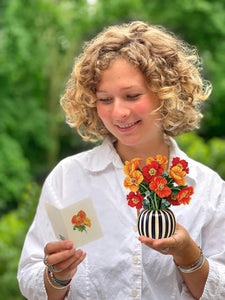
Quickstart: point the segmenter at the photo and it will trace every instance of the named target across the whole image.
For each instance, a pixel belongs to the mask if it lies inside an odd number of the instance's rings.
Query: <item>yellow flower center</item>
[[[179,163],[178,165],[177,163],[177,167],[181,168],[183,171],[183,165]]]
[[[150,176],[151,175],[155,175],[156,174],[156,170],[153,168],[152,167],[149,171]]]
[[[176,194],[172,194],[171,197],[172,200],[176,200]]]
[[[134,198],[132,198],[132,202],[135,204],[137,204],[139,202],[138,199]]]
[[[131,183],[134,184],[136,183],[136,179],[135,178],[131,178]]]
[[[164,186],[161,182],[158,186],[159,191],[160,190],[163,190],[164,188]]]

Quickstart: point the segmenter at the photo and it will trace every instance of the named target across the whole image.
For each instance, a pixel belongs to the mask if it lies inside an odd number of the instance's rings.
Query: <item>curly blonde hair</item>
[[[211,87],[210,83],[203,80],[200,75],[201,65],[200,60],[195,49],[177,38],[171,33],[167,32],[163,26],[149,25],[143,22],[137,21],[127,24],[112,26],[107,28],[88,43],[85,44],[84,51],[77,59],[70,77],[68,81],[65,93],[61,99],[61,104],[67,115],[67,123],[72,127],[77,127],[77,130],[84,140],[95,141],[111,135],[102,122],[97,113],[96,104],[97,99],[96,94],[96,85],[101,81],[101,72],[109,67],[110,63],[119,57],[125,58],[142,72],[150,89],[156,94],[160,101],[160,111],[163,129],[166,134],[172,136],[177,136],[178,134],[198,128],[200,119],[202,116],[200,112],[200,101],[207,99],[211,91]]]

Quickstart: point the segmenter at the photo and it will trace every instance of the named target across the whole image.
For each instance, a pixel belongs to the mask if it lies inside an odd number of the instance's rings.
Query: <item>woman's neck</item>
[[[129,161],[135,158],[139,158],[143,159],[143,163],[141,164],[145,165],[146,159],[149,157],[155,157],[155,156],[160,154],[166,156],[169,160],[169,145],[163,137],[161,140],[155,141],[149,141],[147,145],[143,145],[129,146],[121,144],[118,140],[115,144],[115,147],[123,163],[125,163],[125,161]]]

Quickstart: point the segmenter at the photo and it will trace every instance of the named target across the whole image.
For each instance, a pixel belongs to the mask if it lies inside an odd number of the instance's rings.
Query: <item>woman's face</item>
[[[97,108],[98,114],[108,131],[119,140],[117,142],[127,146],[144,146],[162,134],[159,119],[159,112],[153,114],[152,112],[159,107],[159,101],[155,94],[148,89],[144,76],[140,70],[126,60],[118,57],[107,70],[102,71],[100,83],[97,86]]]

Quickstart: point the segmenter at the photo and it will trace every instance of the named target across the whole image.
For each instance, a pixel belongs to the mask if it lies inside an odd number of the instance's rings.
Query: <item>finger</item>
[[[78,265],[85,259],[86,255],[86,253],[82,251],[78,250],[79,252],[61,265],[60,263],[60,267],[63,269],[59,273],[55,274],[55,277],[60,280],[64,280],[73,277],[77,270]],[[78,254],[79,253],[80,256],[78,258]]]
[[[73,256],[75,254],[76,250],[77,249],[73,248],[69,250],[59,251],[61,252],[55,252],[49,255],[48,256],[47,261],[49,265],[56,265],[62,262],[67,260]]]
[[[86,254],[85,252],[80,249],[76,251],[75,251],[73,255],[67,259],[59,263],[58,262],[56,268],[62,271],[66,270],[67,269],[72,265],[76,265],[76,266],[85,258]]]
[[[65,250],[69,250],[73,248],[73,242],[68,240],[64,241],[61,241],[51,242],[47,244],[46,245],[44,249],[45,255],[51,255],[49,254],[53,253]]]
[[[69,270],[73,270],[76,269],[81,262],[85,259],[86,255],[86,253],[82,251],[82,252],[79,258],[78,258],[66,268]]]
[[[161,251],[166,254],[166,253],[168,254],[172,248],[173,251],[177,246],[178,242],[176,236],[172,236],[168,238],[160,239],[154,239],[148,238],[144,236],[140,236],[139,239],[140,241],[149,247],[156,250],[161,252]],[[166,248],[166,252],[165,250]]]
[[[140,236],[139,239],[140,242],[149,245],[147,246],[152,246],[153,242],[154,244],[154,239],[148,237],[142,236]]]

